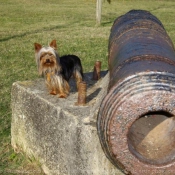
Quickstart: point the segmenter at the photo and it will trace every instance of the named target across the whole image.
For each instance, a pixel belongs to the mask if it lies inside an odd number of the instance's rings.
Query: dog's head
[[[35,51],[35,57],[38,68],[38,71],[40,75],[43,75],[48,72],[53,72],[55,73],[61,70],[61,68],[59,62],[59,58],[58,54],[56,50],[57,49],[56,40],[53,40],[49,45],[48,47],[42,47],[42,45],[37,43],[34,43]]]

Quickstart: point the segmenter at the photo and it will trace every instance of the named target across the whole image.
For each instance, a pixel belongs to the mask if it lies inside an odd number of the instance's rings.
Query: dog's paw
[[[61,98],[67,98],[68,95],[66,94],[59,94],[58,97]]]
[[[50,91],[51,96],[52,95],[56,95],[57,94],[56,91],[52,91],[54,90]]]

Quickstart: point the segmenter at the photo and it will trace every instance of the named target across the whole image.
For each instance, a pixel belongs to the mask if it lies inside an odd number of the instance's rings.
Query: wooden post
[[[96,7],[96,21],[97,25],[100,25],[101,23],[101,18],[102,4],[102,0],[97,0]]]

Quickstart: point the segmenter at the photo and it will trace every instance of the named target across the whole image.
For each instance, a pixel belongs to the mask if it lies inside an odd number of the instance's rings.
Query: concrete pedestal
[[[12,87],[12,109],[11,140],[13,148],[17,151],[21,151],[25,153],[30,157],[34,157],[42,166],[45,173],[49,175],[118,175],[123,174],[117,168],[112,165],[106,157],[102,149],[97,135],[96,122],[97,113],[103,97],[106,95],[108,83],[108,74],[102,72],[102,78],[97,82],[92,80],[92,73],[85,74],[85,80],[88,84],[87,95],[87,104],[84,106],[76,106],[74,102],[77,102],[77,92],[74,80],[70,80],[71,92],[67,99],[61,99],[56,96],[50,95],[46,88],[46,86],[43,79],[39,79],[35,81],[15,82]]]

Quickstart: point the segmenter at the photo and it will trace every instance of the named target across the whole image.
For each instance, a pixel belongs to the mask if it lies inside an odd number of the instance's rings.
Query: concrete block
[[[74,102],[77,102],[77,92],[75,83],[72,79],[70,82],[71,86],[71,92],[67,99],[61,99],[56,96],[50,95],[47,90],[43,79],[38,79],[35,81],[15,82],[12,87],[12,95],[11,99],[12,111],[11,136],[11,142],[15,151],[22,151],[30,157],[34,157],[41,165],[45,173],[49,175],[118,175],[123,174],[117,168],[112,165],[106,157],[101,147],[97,133],[96,124],[96,119],[99,107],[103,98],[107,92],[108,80],[109,80],[107,72],[102,72],[102,78],[97,82],[91,80],[92,76],[92,73],[85,74],[85,80],[88,84],[87,95],[87,104],[84,106],[76,106]]]

